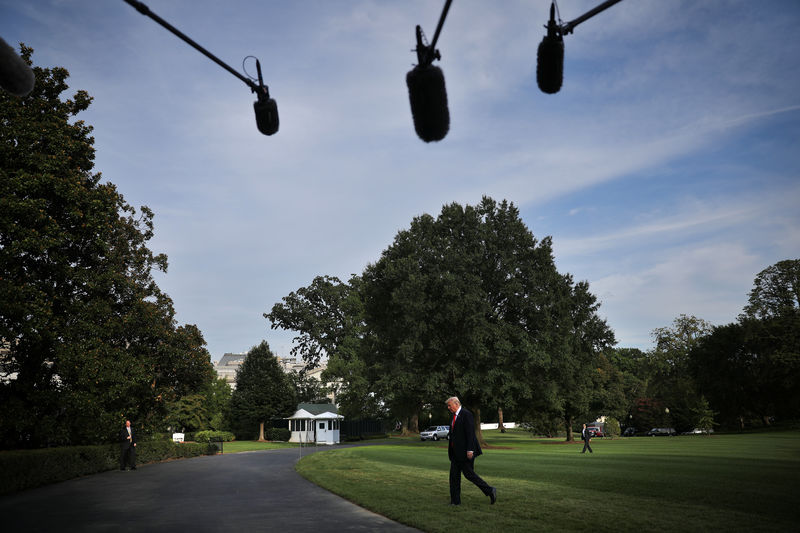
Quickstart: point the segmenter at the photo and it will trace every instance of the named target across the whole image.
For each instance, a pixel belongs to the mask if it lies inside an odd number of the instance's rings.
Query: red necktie
[[[453,418],[451,424],[451,431],[454,427],[454,426],[456,419],[456,415],[454,412]]]

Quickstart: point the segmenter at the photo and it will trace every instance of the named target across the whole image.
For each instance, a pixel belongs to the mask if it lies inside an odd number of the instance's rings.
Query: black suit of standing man
[[[588,448],[590,453],[594,453],[593,452],[590,446],[591,434],[589,430],[587,429],[586,424],[583,424],[582,434],[582,438],[584,442],[584,447],[581,453],[585,453]]]
[[[490,497],[492,505],[497,500],[496,488],[490,486],[474,472],[474,458],[483,453],[475,436],[474,419],[472,413],[461,406],[460,400],[456,397],[451,397],[446,402],[449,411],[454,415],[449,436],[448,454],[451,462],[450,473],[450,505],[460,505],[461,483],[461,477],[462,471],[465,478],[473,483],[486,495]]]
[[[134,430],[131,426],[130,420],[126,420],[125,427],[120,432],[121,447],[120,470],[125,470],[127,464],[130,464],[131,470],[136,470],[136,436]]]

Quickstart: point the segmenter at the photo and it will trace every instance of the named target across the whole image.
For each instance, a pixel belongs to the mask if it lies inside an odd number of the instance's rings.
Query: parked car
[[[589,433],[590,437],[594,438],[595,437],[604,437],[604,435],[602,429],[598,427],[594,426],[587,426],[587,428],[586,428]]]
[[[622,436],[626,437],[630,437],[635,436],[636,432],[636,428],[631,426],[629,426],[623,431]]]
[[[673,428],[653,428],[647,432],[647,436],[675,436],[677,431]]]
[[[432,440],[437,441],[440,439],[447,439],[449,435],[450,426],[432,426],[419,433],[422,441],[428,440]]]
[[[708,429],[708,430],[700,428],[694,428],[693,430],[686,432],[682,433],[685,435],[704,434],[714,433],[714,429]]]

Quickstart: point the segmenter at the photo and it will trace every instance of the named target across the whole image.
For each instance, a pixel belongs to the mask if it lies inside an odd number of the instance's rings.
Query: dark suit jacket
[[[585,442],[589,442],[591,438],[591,434],[589,428],[587,427],[586,429],[582,430],[582,438]]]
[[[449,436],[450,442],[448,446],[448,454],[451,461],[464,462],[468,460],[467,455],[467,451],[474,451],[473,458],[481,454],[482,451],[475,435],[474,419],[472,413],[462,406],[457,418],[454,426],[451,430]]]
[[[136,443],[136,433],[132,426],[131,429],[131,438],[130,442],[127,438],[128,436],[127,428],[123,427],[120,431],[119,437],[121,442],[121,446],[123,450],[124,450],[132,446],[131,445]]]

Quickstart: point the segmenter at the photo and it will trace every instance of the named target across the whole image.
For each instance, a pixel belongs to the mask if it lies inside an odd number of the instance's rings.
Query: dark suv
[[[675,436],[677,431],[673,428],[660,427],[662,428],[653,428],[646,434],[649,436]]]

